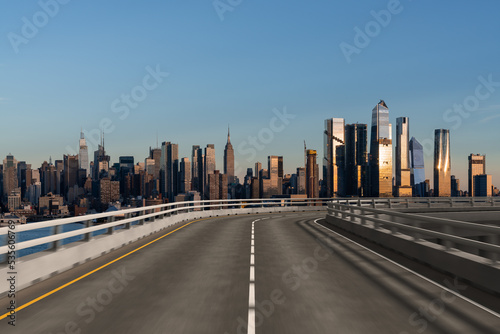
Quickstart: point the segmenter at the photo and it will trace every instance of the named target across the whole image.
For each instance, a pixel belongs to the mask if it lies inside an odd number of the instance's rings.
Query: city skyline
[[[74,139],[81,127],[89,134],[99,134],[101,126],[106,129],[107,149],[114,157],[130,155],[143,159],[145,147],[155,147],[157,138],[181,144],[179,155],[189,157],[192,145],[215,144],[217,165],[221,165],[226,136],[221,135],[230,122],[236,161],[245,167],[274,154],[284,155],[288,174],[302,164],[302,156],[294,156],[305,140],[310,148],[322,151],[322,121],[329,118],[344,118],[346,123],[370,123],[366,113],[376,100],[384,99],[391,107],[390,123],[395,124],[396,117],[409,117],[412,125],[411,134],[424,146],[427,179],[432,172],[434,129],[450,128],[454,174],[463,181],[467,178],[467,157],[471,152],[488,155],[489,167],[500,165],[500,158],[493,140],[486,140],[484,133],[496,133],[500,112],[500,74],[497,64],[500,49],[490,43],[500,25],[494,14],[500,6],[497,2],[487,1],[482,7],[466,1],[455,1],[453,17],[445,4],[402,1],[388,23],[362,47],[356,31],[363,31],[369,23],[378,22],[373,14],[387,11],[388,2],[359,1],[355,3],[319,2],[305,6],[300,2],[274,3],[245,3],[226,13],[223,21],[211,4],[157,3],[146,6],[139,4],[121,6],[115,1],[100,3],[98,12],[93,1],[61,5],[57,14],[15,50],[9,38],[13,33],[22,36],[23,18],[29,21],[42,9],[36,1],[5,3],[0,14],[0,44],[5,51],[0,59],[0,109],[4,115],[0,151],[2,157],[12,152],[15,156],[39,165],[51,155],[59,157],[79,151]],[[294,116],[255,157],[240,153],[237,147],[270,126],[275,110],[285,109]],[[343,48],[346,44],[356,47],[359,52],[346,57]],[[500,178],[500,170],[489,168],[494,180]],[[134,95],[137,99],[127,102],[121,97]],[[84,17],[93,17],[92,24]],[[459,22],[469,22],[466,28]],[[427,23],[421,24],[424,15]]]

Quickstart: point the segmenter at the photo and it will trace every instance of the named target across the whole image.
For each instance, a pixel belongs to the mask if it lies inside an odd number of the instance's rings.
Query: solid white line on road
[[[468,298],[463,296],[455,291],[448,288],[427,278],[424,276],[384,256],[356,242],[328,228],[318,223],[319,220],[324,220],[324,218],[320,218],[315,220],[314,219],[314,223],[323,228],[364,249],[395,265],[424,280],[444,290],[477,307],[498,318],[500,318],[500,314]]]

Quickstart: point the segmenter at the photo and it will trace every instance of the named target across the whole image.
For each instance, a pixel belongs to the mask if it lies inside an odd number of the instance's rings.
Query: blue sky
[[[500,178],[499,133],[500,109],[500,48],[498,42],[500,2],[493,0],[440,2],[420,0],[382,1],[240,1],[220,0],[217,4],[231,10],[218,13],[212,1],[116,1],[73,0],[54,9],[54,0],[38,1],[5,0],[0,4],[0,157],[12,152],[18,160],[24,160],[36,167],[50,156],[58,159],[76,149],[81,126],[90,134],[99,132],[100,123],[106,124],[106,149],[115,163],[120,155],[134,155],[137,161],[143,161],[150,146],[155,146],[157,132],[160,140],[179,143],[181,156],[191,156],[191,145],[215,144],[218,168],[222,169],[222,157],[228,123],[237,161],[243,168],[252,167],[255,161],[267,162],[267,155],[285,155],[285,171],[292,172],[303,163],[303,141],[323,155],[323,120],[330,117],[344,117],[347,123],[369,123],[372,109],[381,98],[388,104],[394,129],[396,116],[410,117],[411,135],[430,147],[426,156],[427,178],[432,179],[432,144],[434,128],[451,129],[452,173],[461,178],[462,188],[466,190],[467,156],[471,153],[487,154],[487,171],[497,185]],[[141,88],[149,70],[158,68],[168,74],[149,91]],[[127,115],[117,109],[122,95],[145,93]],[[271,138],[269,131],[276,109],[282,111],[296,116],[286,124],[275,123]],[[259,138],[259,133],[266,142],[259,142],[256,158],[249,153],[250,136]],[[392,11],[390,22],[376,23],[372,12]],[[355,43],[356,27],[368,34],[369,42]],[[358,49],[348,61],[340,46],[348,44]],[[41,13],[41,3],[48,3],[54,17]],[[465,103],[469,106],[461,113],[449,109]],[[478,89],[480,77],[494,83]],[[26,28],[26,20],[38,30],[34,32]]]

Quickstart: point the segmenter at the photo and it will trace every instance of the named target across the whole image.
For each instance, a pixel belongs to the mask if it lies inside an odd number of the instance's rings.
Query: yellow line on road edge
[[[193,223],[212,218],[206,218],[193,221],[182,226],[150,242],[115,259],[75,279],[31,301],[15,309],[16,313],[21,310],[49,296],[69,286],[90,275],[130,255],[138,251],[179,230]],[[4,319],[10,315],[10,312],[0,316],[0,320]]]

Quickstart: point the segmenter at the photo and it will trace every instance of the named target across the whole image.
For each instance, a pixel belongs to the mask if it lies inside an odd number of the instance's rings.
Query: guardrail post
[[[453,235],[453,228],[449,225],[444,225],[443,228],[443,233],[450,235]],[[443,243],[447,251],[454,247],[454,243],[451,241],[447,240],[443,240]]]
[[[410,208],[410,203],[409,198],[406,198],[406,208]]]
[[[488,237],[489,244],[490,243],[496,245],[500,245],[500,239],[499,235],[492,235]],[[500,255],[497,253],[493,252],[489,252],[489,257],[494,265],[495,264],[500,260]]]
[[[58,240],[53,242],[52,243],[52,249],[55,250],[59,249],[62,245],[62,240]],[[62,233],[62,225],[56,225],[58,226],[54,226],[53,230],[53,234],[58,234]]]
[[[387,202],[388,200],[388,208],[392,208],[392,202],[390,198],[388,198]]]
[[[375,199],[372,199],[372,208],[374,208],[375,210],[376,206]]]
[[[454,207],[454,203],[453,198],[451,198],[449,199],[450,205],[450,207]]]
[[[493,197],[490,198],[491,202],[491,206],[495,206],[495,202]]]
[[[108,227],[107,232],[107,234],[111,234],[110,235],[114,233],[114,226],[110,227]],[[115,220],[115,216],[109,216],[107,220],[108,223],[116,221]]]
[[[429,198],[427,199],[428,207],[431,208],[431,199]]]
[[[89,232],[84,235],[84,241],[89,241],[93,238],[92,233],[93,235],[93,232]],[[92,220],[87,220],[85,223],[85,227],[87,228],[92,227],[93,223]]]
[[[354,207],[352,206],[351,205],[350,212],[351,213],[350,218],[351,222],[354,222],[355,220],[354,211]]]
[[[362,225],[366,225],[366,214],[365,209],[361,208],[360,209],[360,214],[362,215],[361,219],[361,223]]]
[[[141,210],[143,211],[139,211],[140,218],[138,222],[138,225],[144,225],[145,223],[145,219],[143,218],[144,214],[145,216],[146,210]],[[128,227],[127,226],[124,228],[129,229],[130,229],[131,225],[131,223],[127,223]]]

